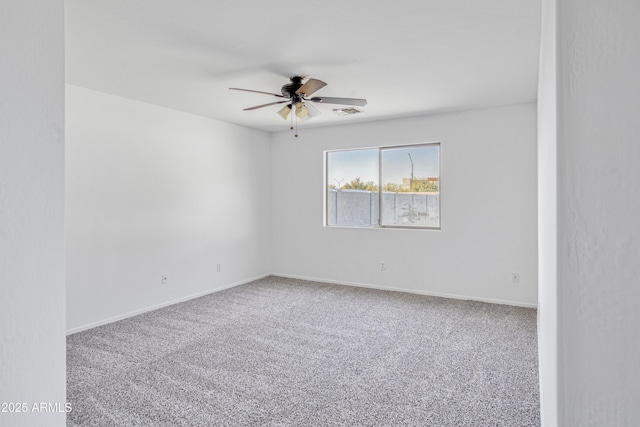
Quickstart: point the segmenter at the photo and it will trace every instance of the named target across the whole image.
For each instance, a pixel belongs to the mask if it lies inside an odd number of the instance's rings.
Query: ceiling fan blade
[[[253,90],[238,88],[228,88],[231,90],[245,91],[247,92],[258,93],[276,96],[276,97],[285,98],[283,95],[269,92]]]
[[[303,94],[308,96],[327,85],[326,83],[320,80],[314,79],[311,78],[299,88],[296,90],[296,94],[300,95]]]
[[[366,99],[349,98],[329,97],[314,97],[305,100],[319,103],[340,104],[347,105],[364,106],[368,103]]]
[[[285,103],[289,102],[289,100],[283,100],[285,101],[280,101],[264,104],[256,106],[243,109],[243,111],[248,111],[257,109],[273,105]]]

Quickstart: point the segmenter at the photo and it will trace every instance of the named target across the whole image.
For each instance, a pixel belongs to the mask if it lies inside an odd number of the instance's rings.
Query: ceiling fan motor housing
[[[296,94],[296,91],[303,85],[302,81],[302,77],[296,76],[290,78],[291,83],[283,85],[281,89],[282,95],[290,99],[294,102],[300,100],[295,98],[299,98],[299,95]]]

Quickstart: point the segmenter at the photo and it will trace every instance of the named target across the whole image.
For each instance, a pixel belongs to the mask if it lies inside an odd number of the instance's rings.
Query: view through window
[[[440,228],[440,143],[430,143],[426,144],[334,151],[326,151],[326,226]]]

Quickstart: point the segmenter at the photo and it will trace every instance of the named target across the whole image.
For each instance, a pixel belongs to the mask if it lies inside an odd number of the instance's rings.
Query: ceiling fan
[[[279,104],[287,104],[277,112],[283,119],[287,119],[291,111],[295,109],[296,125],[297,128],[297,118],[303,119],[315,117],[321,114],[319,110],[314,107],[312,103],[318,103],[337,104],[357,106],[365,106],[367,103],[367,99],[334,97],[325,97],[319,96],[307,98],[327,84],[319,79],[308,78],[303,84],[304,77],[298,76],[290,77],[290,82],[281,87],[281,94],[269,92],[238,88],[228,88],[231,90],[236,90],[271,95],[285,100],[282,100],[250,107],[243,110],[248,111]]]

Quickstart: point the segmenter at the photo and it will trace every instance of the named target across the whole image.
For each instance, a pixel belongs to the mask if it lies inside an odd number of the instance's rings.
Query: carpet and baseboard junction
[[[354,287],[271,276],[249,283],[67,336],[67,398],[73,409],[67,416],[67,426],[334,426],[540,426],[535,309]]]

